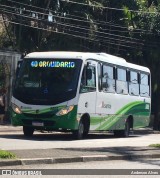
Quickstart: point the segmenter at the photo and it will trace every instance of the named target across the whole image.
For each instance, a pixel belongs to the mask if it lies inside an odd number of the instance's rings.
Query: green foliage
[[[0,150],[0,159],[15,159],[16,157],[16,155],[10,152],[4,150]]]
[[[160,144],[150,144],[149,147],[153,147],[160,148]]]
[[[8,36],[4,26],[3,23],[0,23],[0,49],[6,48],[11,49],[12,48],[12,44]]]
[[[74,2],[80,3],[85,3],[91,6],[85,6],[78,4],[58,1],[44,0],[46,1],[29,0],[25,0],[22,2],[18,0],[21,4],[11,2],[7,1],[1,1],[5,4],[9,6],[14,6],[18,12],[26,13],[25,10],[28,10],[32,12],[38,12],[39,19],[44,19],[36,22],[30,20],[32,19],[27,19],[20,16],[5,14],[9,20],[15,21],[18,25],[12,24],[8,24],[7,28],[11,27],[10,34],[14,40],[15,44],[15,48],[19,51],[26,51],[28,52],[35,51],[63,49],[63,45],[66,44],[70,41],[72,41],[69,46],[65,45],[66,49],[64,50],[73,50],[77,45],[79,51],[83,45],[81,40],[79,36],[83,36],[84,32],[85,31],[86,35],[84,35],[84,38],[88,38],[94,39],[95,30],[97,30],[97,26],[94,23],[95,17],[95,13],[98,17],[98,15],[102,15],[102,9],[103,3],[102,5],[103,0],[83,0],[80,2],[78,0]],[[70,17],[70,15],[74,15],[82,17],[85,21],[89,21],[91,23],[85,23],[81,20],[77,22],[72,20],[72,19],[77,17]],[[74,28],[69,26],[65,26],[65,24],[70,24],[70,23],[74,26],[82,26],[86,25],[88,31],[86,30]],[[49,24],[47,21],[49,12],[51,12],[53,16],[53,22]],[[28,26],[36,26],[36,28],[32,28]],[[66,20],[63,18],[65,17],[69,18]],[[20,25],[22,23],[27,26]],[[33,6],[38,7],[40,8],[34,8]],[[32,6],[27,6],[26,4],[30,5]],[[11,33],[14,32],[14,34]]]
[[[10,38],[6,39],[9,42],[7,43],[1,34],[0,46],[11,46],[21,52],[26,51],[28,52],[33,51],[61,49],[70,50],[74,49],[76,45],[76,50],[89,50],[94,51],[99,46],[99,50],[102,50],[101,41],[104,41],[99,39],[100,34],[97,35],[97,31],[102,31],[106,33],[111,32],[116,35],[120,35],[129,36],[133,37],[133,33],[124,33],[120,32],[121,28],[117,29],[116,27],[107,25],[106,24],[104,28],[104,23],[100,24],[96,23],[100,21],[115,23],[119,24],[119,26],[124,25],[131,31],[135,30],[139,28],[150,30],[155,30],[157,33],[159,29],[159,15],[143,13],[146,12],[153,12],[158,11],[158,7],[154,0],[132,0],[128,1],[124,0],[119,1],[115,0],[83,0],[81,1],[77,0],[73,1],[76,3],[71,3],[67,1],[57,1],[46,0],[42,1],[34,0],[25,0],[23,1],[17,0],[16,3],[5,0],[1,0],[2,4],[9,6],[14,6],[16,11],[23,14],[29,13],[25,10],[31,11],[30,16],[36,16],[36,12],[38,12],[38,18],[44,20],[34,20],[13,14],[4,13],[5,17],[9,20],[13,21],[18,24],[6,24],[9,34],[6,34],[7,38],[10,34]],[[53,23],[47,23],[49,13],[53,13],[52,14]],[[145,37],[142,31],[142,36],[135,35],[136,38],[145,38]],[[130,9],[137,11],[142,11],[142,13],[132,12],[128,10]],[[67,45],[69,40],[73,42],[68,44],[70,46],[65,45],[66,49],[62,46],[66,43]],[[124,9],[124,11],[111,10],[112,8],[117,9]],[[79,19],[78,21],[75,21],[74,18]],[[65,26],[65,24],[73,24],[71,25]],[[113,49],[112,54],[116,53]],[[76,26],[80,28],[74,28],[73,26]],[[86,49],[81,48],[83,45]],[[18,25],[22,23],[26,25]],[[104,7],[110,7],[108,8],[102,8]],[[110,47],[112,45],[107,45]],[[82,35],[82,39],[80,38]]]
[[[21,52],[41,51],[58,50],[77,51],[106,52],[115,55],[119,55],[125,58],[130,62],[146,66],[150,68],[152,75],[152,108],[155,115],[160,112],[160,101],[157,101],[157,98],[160,98],[160,83],[159,70],[160,62],[159,58],[160,54],[159,46],[160,40],[160,0],[111,0],[74,0],[74,4],[68,1],[48,0],[41,1],[37,0],[23,0],[25,1],[18,0],[14,3],[7,0],[1,0],[1,4],[14,7],[14,12],[21,12],[30,17],[27,18],[19,15],[4,13],[3,14],[5,18],[15,23],[5,23],[7,29],[2,33],[0,35],[0,47],[10,48],[11,46]],[[51,13],[52,22],[48,22],[49,13]],[[34,18],[37,12],[38,19]]]

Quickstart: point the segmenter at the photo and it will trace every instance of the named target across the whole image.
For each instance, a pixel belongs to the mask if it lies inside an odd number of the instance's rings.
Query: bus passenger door
[[[80,94],[78,106],[78,113],[82,114],[87,113],[89,114],[91,119],[90,121],[92,122],[93,117],[94,118],[96,111],[96,62],[92,61],[89,61],[85,67],[84,66],[82,77],[81,79]],[[93,130],[95,129],[90,124],[90,129]]]
[[[97,66],[97,77],[98,75],[97,82],[98,88],[96,106],[96,113],[98,118],[99,116],[100,124],[100,128],[99,126],[98,130],[109,130],[110,128],[109,129],[110,124],[114,118],[115,117],[110,117],[114,115],[115,111],[116,108],[114,107],[116,102],[115,97],[115,67],[108,64],[98,63]]]

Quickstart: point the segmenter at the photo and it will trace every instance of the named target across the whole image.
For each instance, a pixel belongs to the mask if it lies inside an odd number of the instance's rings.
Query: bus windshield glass
[[[81,68],[82,60],[78,59],[24,59],[22,66],[16,80],[13,91],[13,96],[17,99],[27,104],[40,105],[52,105],[67,101],[75,97],[77,89],[78,82],[80,70]]]

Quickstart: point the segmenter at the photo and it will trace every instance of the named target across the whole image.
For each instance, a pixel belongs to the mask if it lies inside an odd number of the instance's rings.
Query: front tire
[[[85,126],[83,121],[81,120],[78,127],[78,130],[73,131],[73,135],[75,139],[82,139],[84,137],[85,131]]]
[[[33,136],[34,130],[34,128],[26,126],[23,126],[23,132],[25,137],[29,137]]]

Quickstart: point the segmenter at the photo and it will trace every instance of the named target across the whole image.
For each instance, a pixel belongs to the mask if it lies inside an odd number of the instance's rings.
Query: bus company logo
[[[102,103],[102,108],[106,108],[111,109],[111,105],[109,104],[105,104],[103,101]]]
[[[31,63],[31,67],[36,67],[34,68],[38,67],[42,68],[42,67],[46,68],[44,67],[57,68],[74,68],[75,66],[75,62],[70,62],[64,61],[58,62],[60,61],[32,61]]]

